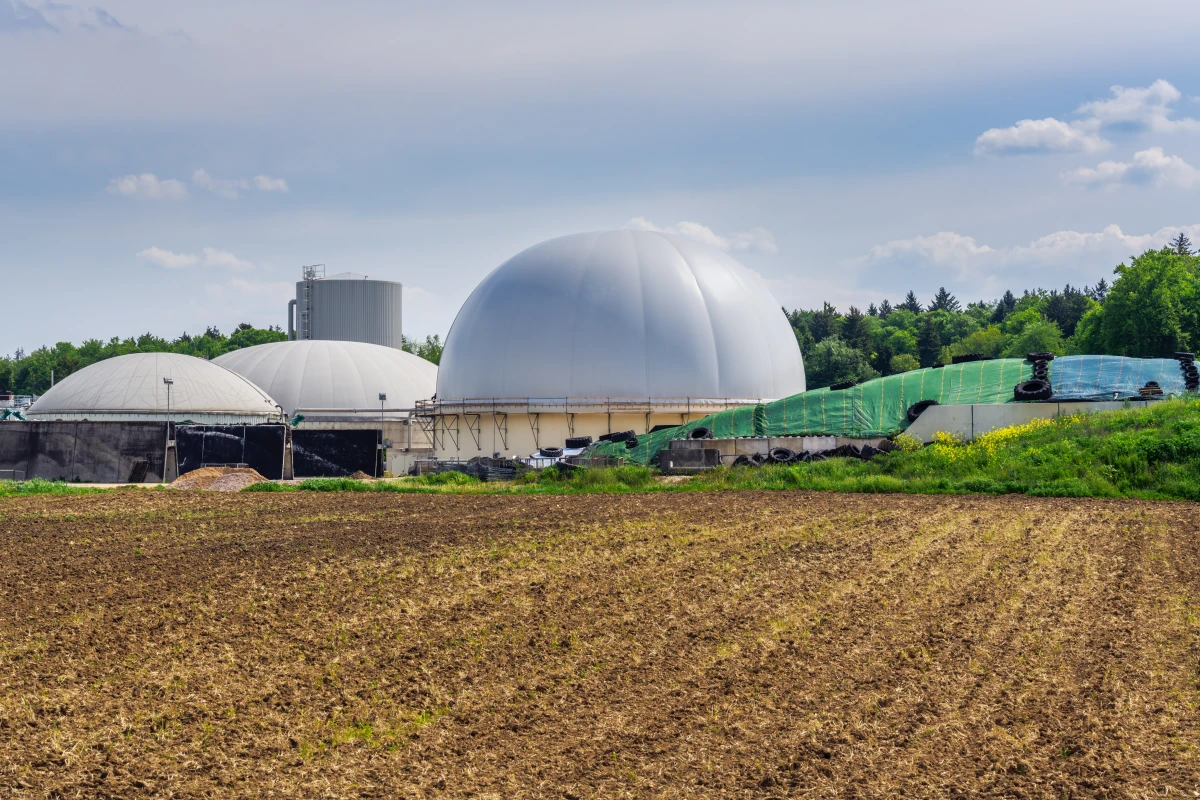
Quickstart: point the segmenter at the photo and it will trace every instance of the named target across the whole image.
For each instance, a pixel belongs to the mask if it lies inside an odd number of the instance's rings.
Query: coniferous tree
[[[872,301],[869,306],[867,312],[869,316],[876,317],[880,314],[877,307]]]
[[[1092,289],[1086,292],[1089,297],[1099,303],[1103,304],[1110,287],[1107,281],[1102,277]]]
[[[1175,239],[1171,240],[1170,245],[1173,250],[1176,254],[1188,256],[1192,255],[1190,247],[1191,243],[1188,237],[1181,231]]]
[[[934,367],[941,355],[942,343],[936,326],[931,316],[925,316],[922,320],[917,339],[919,363],[922,368]]]
[[[883,375],[887,375],[891,373],[890,363],[891,359],[894,354],[890,346],[887,342],[882,342],[871,356],[870,360],[871,366]]]
[[[914,292],[910,290],[907,294],[905,300],[897,307],[906,310],[918,315],[923,310]]]
[[[929,307],[929,311],[939,310],[953,313],[960,311],[960,305],[956,298],[947,291],[945,287],[940,287]]]
[[[1011,291],[1006,291],[1002,298],[997,303],[996,308],[992,316],[992,322],[998,323],[1003,321],[1015,308],[1017,300]]]
[[[851,306],[847,314],[842,321],[842,339],[868,356],[871,350],[870,330],[866,322],[866,317],[856,307]]]
[[[1062,294],[1052,289],[1043,313],[1046,319],[1057,324],[1062,333],[1067,336],[1073,335],[1077,324],[1087,310],[1088,304],[1088,299],[1084,292],[1067,284]]]
[[[879,310],[879,317],[882,319],[886,319],[891,313],[893,309],[890,303],[887,299],[884,299],[880,305]]]

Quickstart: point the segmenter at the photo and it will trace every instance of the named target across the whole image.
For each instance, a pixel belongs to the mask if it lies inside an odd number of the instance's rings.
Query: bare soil
[[[814,494],[801,492],[554,496],[400,495],[381,493],[226,494],[161,491],[0,499],[0,797],[241,797],[1110,797],[1191,796],[1200,786],[1200,556],[1196,505],[1092,500]]]
[[[225,492],[238,492],[248,486],[266,481],[262,475],[252,468],[208,467],[202,467],[178,477],[170,486],[175,489],[186,490],[199,490]]]

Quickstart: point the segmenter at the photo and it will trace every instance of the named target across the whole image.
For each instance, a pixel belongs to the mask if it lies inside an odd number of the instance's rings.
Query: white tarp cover
[[[264,344],[231,352],[213,361],[247,378],[280,403],[289,415],[300,409],[364,409],[378,420],[381,403],[377,395],[384,392],[388,398],[382,404],[389,409],[412,408],[417,400],[429,399],[435,391],[437,366],[415,355],[389,347],[358,342],[313,340],[304,340]]]
[[[646,231],[626,230],[572,235],[547,241],[520,253],[490,273],[466,300],[448,335],[438,375],[438,399],[555,397],[570,398],[619,398],[776,399],[805,391],[804,367],[796,339],[782,311],[761,277],[727,254],[687,238]]]
[[[39,398],[27,414],[30,419],[131,419],[166,415],[168,396],[163,378],[170,378],[170,410],[172,418],[200,421],[262,421],[279,412],[273,399],[250,381],[212,362],[186,355],[170,353],[137,353],[104,360],[88,366],[60,381]]]

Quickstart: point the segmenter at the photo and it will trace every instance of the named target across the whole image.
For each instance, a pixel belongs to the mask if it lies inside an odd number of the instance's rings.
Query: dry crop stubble
[[[576,796],[1143,796],[1196,788],[1200,570],[1193,505],[1056,499],[842,495],[795,492],[504,497],[316,493],[219,495],[131,492],[106,495],[14,498],[0,501],[0,586],[7,600],[0,627],[0,786],[14,796]]]

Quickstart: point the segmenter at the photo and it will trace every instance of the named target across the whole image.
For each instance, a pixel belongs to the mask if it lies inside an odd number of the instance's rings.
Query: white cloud
[[[150,247],[137,253],[137,257],[168,269],[179,269],[194,266],[200,263],[200,259],[194,255],[176,253],[156,247]]]
[[[1200,237],[1200,223],[1188,226],[1168,226],[1148,234],[1125,234],[1118,225],[1109,225],[1097,232],[1059,231],[1039,238],[1027,245],[1004,248],[996,248],[976,243],[973,237],[945,231],[931,236],[900,240],[873,247],[864,260],[873,262],[904,261],[956,267],[963,271],[979,271],[985,268],[995,269],[1014,265],[1049,264],[1080,255],[1099,254],[1121,260],[1150,248],[1163,247],[1181,231],[1191,238]]]
[[[198,169],[193,172],[192,181],[194,185],[206,189],[212,193],[228,199],[237,199],[242,191],[247,191],[252,187],[262,192],[278,192],[285,193],[290,191],[286,180],[261,174],[254,177],[252,182],[242,178],[234,179],[220,179],[212,177],[203,169]]]
[[[253,182],[256,189],[263,192],[288,192],[289,188],[287,182],[281,178],[275,178],[265,175],[258,175],[254,177]]]
[[[151,247],[136,253],[137,257],[168,269],[179,269],[198,266],[229,269],[237,271],[252,270],[254,265],[250,262],[238,258],[232,254],[209,247],[203,247],[201,255],[178,253],[156,247]]]
[[[873,260],[889,260],[899,256],[907,256],[925,260],[936,264],[962,268],[976,257],[994,253],[993,247],[978,244],[973,237],[965,236],[951,232],[939,232],[930,236],[920,236],[909,239],[891,241],[883,245],[876,245],[870,250],[869,258]]]
[[[1105,227],[1101,232],[1083,233],[1072,231],[1061,231],[1039,238],[1027,246],[1013,248],[1007,252],[1011,258],[1044,260],[1084,253],[1111,253],[1122,259],[1132,254],[1138,254],[1150,248],[1157,248],[1167,245],[1169,241],[1182,232],[1192,238],[1200,235],[1200,224],[1185,226],[1169,226],[1147,234],[1126,234],[1116,224]]]
[[[180,199],[188,195],[187,187],[180,181],[173,179],[159,179],[156,175],[149,173],[145,173],[138,175],[132,174],[110,180],[107,191],[126,196],[142,196],[154,198],[161,198]]]
[[[1111,87],[1112,98],[1083,104],[1076,110],[1078,114],[1085,115],[1103,125],[1132,124],[1160,133],[1177,131],[1200,132],[1200,120],[1186,118],[1175,120],[1171,118],[1174,113],[1172,105],[1182,98],[1181,92],[1166,80],[1160,79],[1147,87],[1128,88],[1117,85]]]
[[[752,250],[769,253],[777,253],[778,249],[773,234],[764,228],[756,227],[747,231],[725,236],[719,235],[710,228],[697,222],[684,221],[664,228],[656,225],[643,217],[636,217],[630,221],[627,227],[631,229],[675,234],[687,237],[725,251],[743,251]]]
[[[994,128],[986,131],[977,138],[974,151],[976,155],[998,155],[1042,151],[1094,152],[1105,149],[1110,143],[1095,133],[1097,126],[1089,121],[1066,122],[1053,118],[1036,120],[1026,119],[1006,128]]]
[[[1105,161],[1093,168],[1080,168],[1064,174],[1065,181],[1095,188],[1104,187],[1111,188],[1121,185],[1171,185],[1187,188],[1200,184],[1200,171],[1177,156],[1167,156],[1161,147],[1154,147],[1135,153],[1131,162]]]
[[[210,267],[221,267],[239,271],[244,271],[253,269],[254,264],[238,258],[232,254],[224,251],[220,251],[210,247],[203,248],[204,265]]]
[[[1073,121],[1064,121],[1052,117],[1038,120],[1026,119],[1006,128],[992,128],[980,135],[975,142],[975,155],[1000,155],[1027,152],[1098,152],[1111,144],[1098,133],[1103,129],[1118,126],[1130,126],[1159,133],[1180,132],[1200,132],[1200,120],[1189,118],[1173,119],[1173,104],[1181,99],[1182,93],[1167,80],[1159,79],[1149,86],[1128,88],[1117,85],[1111,87],[1112,97],[1082,104],[1076,111],[1080,119]]]
[[[207,189],[214,194],[230,199],[238,199],[240,191],[249,189],[249,183],[243,179],[217,179],[212,177],[203,169],[198,169],[193,172],[192,180],[194,185]]]

